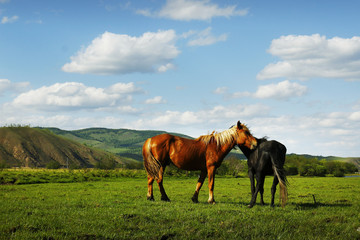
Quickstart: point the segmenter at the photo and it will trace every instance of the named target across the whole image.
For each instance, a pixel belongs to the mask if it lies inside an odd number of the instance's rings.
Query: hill
[[[91,148],[72,140],[59,136],[48,130],[44,129],[25,127],[2,127],[0,130],[0,163],[13,167],[46,167],[49,163],[54,162],[58,163],[63,166],[82,167],[92,167],[101,162],[111,161],[118,164],[125,164],[129,161],[118,156],[104,152],[104,151]]]
[[[133,160],[142,161],[142,147],[146,139],[154,136],[159,134],[168,133],[164,131],[141,130],[119,129],[93,128],[78,130],[68,131],[55,128],[46,128],[56,134],[70,139],[91,147],[102,149],[108,152],[113,153],[124,158],[133,159]],[[187,138],[191,138],[191,137],[184,135],[176,133],[171,133],[171,134]]]
[[[299,157],[305,159],[316,159],[320,161],[322,160],[329,161],[345,162],[354,164],[360,171],[360,158],[352,157],[345,157],[327,156],[326,157],[322,156],[316,156],[305,154],[296,154],[292,153],[287,155],[290,157],[294,157],[295,156],[299,158]]]

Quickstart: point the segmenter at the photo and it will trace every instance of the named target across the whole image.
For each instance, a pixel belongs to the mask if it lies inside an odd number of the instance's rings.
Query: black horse
[[[274,206],[274,196],[276,191],[276,187],[279,182],[280,184],[280,200],[282,207],[284,207],[287,199],[287,186],[288,184],[283,167],[285,162],[286,152],[286,147],[282,144],[278,142],[273,140],[269,142],[266,138],[258,139],[256,138],[258,144],[256,148],[252,150],[244,146],[239,147],[247,158],[248,168],[248,173],[250,178],[251,184],[251,188],[252,198],[250,203],[248,207],[251,208],[255,204],[258,192],[260,191],[261,197],[260,205],[264,205],[263,197],[265,176],[268,175],[274,175],[273,184],[271,190],[272,197],[271,198],[271,206]],[[256,178],[256,187],[255,189],[254,175]]]

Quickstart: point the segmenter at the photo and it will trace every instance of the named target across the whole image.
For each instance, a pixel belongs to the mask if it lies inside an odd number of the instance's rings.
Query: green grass
[[[215,178],[215,193],[216,205],[210,205],[206,203],[208,197],[207,182],[203,186],[199,198],[200,203],[195,204],[190,201],[197,179],[168,177],[163,182],[171,202],[162,202],[156,185],[154,190],[155,202],[146,201],[146,177],[122,177],[107,181],[35,184],[27,185],[0,185],[0,239],[7,239],[360,239],[360,178],[308,178],[290,177],[289,200],[286,208],[255,205],[251,210],[246,207],[250,199],[249,178]],[[269,204],[272,179],[268,177],[265,182],[265,202]],[[317,204],[314,204],[312,195],[315,195]]]
[[[146,174],[144,170],[139,170],[119,169],[113,170],[91,169],[72,170],[64,169],[57,169],[53,170],[45,169],[8,169],[0,171],[0,184],[13,184],[17,185],[24,184],[49,183],[65,183],[94,181],[107,180],[113,180],[122,177],[141,177],[145,178]]]

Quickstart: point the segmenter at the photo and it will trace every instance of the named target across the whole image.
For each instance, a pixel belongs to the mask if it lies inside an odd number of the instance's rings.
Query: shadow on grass
[[[351,207],[352,205],[353,204],[345,203],[289,203],[289,205],[291,205],[295,206],[296,209],[300,209],[304,210],[309,209],[314,209],[320,207]]]

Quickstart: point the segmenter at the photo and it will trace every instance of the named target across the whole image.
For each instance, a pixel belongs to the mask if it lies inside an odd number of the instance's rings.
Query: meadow
[[[79,181],[72,181],[25,184],[0,184],[0,239],[360,239],[360,177],[346,178],[324,177],[320,178],[300,177],[289,177],[290,186],[288,203],[285,208],[280,208],[277,196],[276,200],[277,206],[272,208],[268,205],[270,198],[270,189],[273,179],[269,177],[265,181],[265,206],[256,205],[251,209],[247,208],[250,198],[250,185],[249,178],[217,177],[215,181],[215,205],[207,204],[208,192],[206,181],[201,191],[198,204],[191,203],[191,198],[197,181],[197,177],[166,177],[163,184],[172,202],[162,202],[157,187],[154,192],[155,202],[146,201],[147,181],[145,175],[136,171],[133,175],[119,174],[112,177],[100,177]],[[4,176],[7,170],[3,170],[0,175]]]

